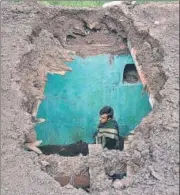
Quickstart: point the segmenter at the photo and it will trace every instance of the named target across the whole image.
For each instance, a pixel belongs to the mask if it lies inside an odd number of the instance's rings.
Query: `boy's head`
[[[110,107],[110,106],[106,106],[102,108],[99,113],[100,117],[99,120],[101,124],[105,123],[109,120],[113,118],[114,112],[113,108]]]

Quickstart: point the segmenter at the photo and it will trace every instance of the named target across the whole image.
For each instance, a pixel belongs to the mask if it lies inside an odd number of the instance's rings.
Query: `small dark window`
[[[139,82],[140,79],[138,73],[134,64],[127,64],[125,67],[123,77],[123,83],[135,83]]]

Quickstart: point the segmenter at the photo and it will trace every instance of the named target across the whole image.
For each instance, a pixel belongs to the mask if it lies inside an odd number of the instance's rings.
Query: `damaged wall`
[[[95,189],[92,193],[97,195],[102,194],[126,194],[178,194],[179,161],[178,118],[178,94],[179,88],[178,84],[179,78],[178,70],[179,59],[178,40],[179,36],[177,15],[179,11],[178,3],[169,3],[168,6],[160,3],[153,3],[142,5],[138,5],[131,9],[123,5],[119,7],[104,9],[76,9],[48,8],[34,4],[30,5],[12,5],[4,1],[2,5],[2,68],[1,72],[2,78],[2,135],[1,139],[2,165],[2,194],[76,194],[87,194],[81,190],[64,188],[60,188],[58,183],[48,175],[40,170],[39,159],[34,153],[28,153],[23,149],[24,135],[33,131],[33,125],[31,121],[31,115],[37,98],[42,98],[45,81],[45,74],[49,71],[55,72],[70,71],[68,67],[63,64],[64,60],[71,60],[75,52],[83,56],[88,54],[109,53],[116,54],[128,52],[126,40],[128,40],[131,53],[136,53],[136,59],[148,85],[147,87],[149,92],[155,99],[156,103],[153,110],[149,116],[143,120],[139,127],[135,130],[135,134],[127,152],[129,157],[127,160],[132,169],[132,173],[135,173],[132,179],[132,183],[124,189],[119,189],[109,188],[104,181],[100,180],[100,186],[104,185],[101,191]],[[118,157],[112,155],[112,161],[118,162]],[[99,38],[102,32],[104,35],[101,40]],[[82,33],[82,29],[86,31],[86,36]],[[83,45],[83,47],[77,47],[78,44]],[[76,27],[72,26],[77,23]]]
[[[114,115],[121,131],[120,132],[121,137],[129,134],[141,121],[151,111],[151,107],[149,103],[148,96],[143,89],[142,83],[137,81],[134,83],[129,83],[123,82],[123,75],[126,65],[134,63],[131,55],[113,55],[101,54],[103,55],[90,56],[83,58],[78,56],[71,62],[65,64],[72,68],[72,71],[67,73],[63,76],[51,74],[47,74],[47,80],[44,92],[44,98],[41,103],[38,110],[37,119],[45,122],[36,124],[35,129],[37,134],[37,138],[43,141],[42,144],[47,145],[57,144],[64,145],[75,143],[81,140],[87,143],[93,143],[94,139],[93,136],[97,129],[98,117],[99,110],[105,105],[111,106],[114,110]],[[127,76],[127,80],[133,78],[132,71]],[[135,77],[137,77],[138,73],[133,71]]]
[[[21,60],[20,65],[20,71],[24,84],[22,85],[22,89],[27,95],[28,100],[24,103],[28,112],[35,115],[38,102],[37,99],[42,99],[45,84],[46,74],[48,72],[60,74],[64,71],[71,71],[71,69],[64,64],[65,61],[72,60],[73,54],[82,56],[102,54],[102,53],[121,54],[125,54],[129,53],[123,29],[121,27],[121,23],[118,25],[113,22],[109,22],[109,20],[105,18],[104,11],[99,9],[98,11],[92,10],[74,10],[62,9],[60,12],[59,9],[55,8],[49,10],[49,15],[46,14],[48,8],[41,8],[41,13],[38,20],[33,25],[31,34],[27,38],[30,43],[30,50]],[[117,25],[120,30],[118,32]]]

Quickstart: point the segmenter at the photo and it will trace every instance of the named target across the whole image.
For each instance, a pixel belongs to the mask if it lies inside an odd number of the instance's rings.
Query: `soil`
[[[122,5],[108,8],[76,9],[57,7],[46,7],[35,2],[14,4],[6,1],[2,1],[1,17],[2,21],[1,39],[2,43],[1,58],[2,65],[1,72],[2,107],[1,118],[1,160],[2,166],[1,179],[2,183],[1,191],[2,195],[31,195],[64,194],[79,195],[88,194],[84,190],[75,188],[70,185],[62,187],[54,178],[57,173],[67,172],[71,174],[89,167],[98,169],[90,174],[91,179],[90,184],[92,188],[89,193],[96,195],[124,195],[128,194],[159,195],[179,195],[179,106],[179,26],[178,16],[179,10],[179,3],[152,3],[130,6]],[[72,71],[63,62],[72,60],[75,55],[87,56],[105,53],[113,54],[122,54],[130,52],[133,56],[141,79],[145,79],[146,87],[153,101],[153,110],[134,131],[133,139],[128,142],[128,147],[124,152],[118,151],[103,151],[101,156],[92,155],[83,157],[62,157],[54,155],[39,155],[24,150],[24,142],[35,142],[34,122],[33,118],[36,114],[38,105],[43,97],[43,93],[47,72],[61,74],[65,71]],[[123,170],[126,163],[130,169],[131,182],[123,185],[111,185],[106,178],[99,170],[104,170],[109,174],[113,174],[118,170]],[[50,168],[46,169],[49,163]]]

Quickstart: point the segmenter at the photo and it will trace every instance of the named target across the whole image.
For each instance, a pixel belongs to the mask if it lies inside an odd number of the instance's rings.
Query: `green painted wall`
[[[146,116],[151,110],[147,94],[144,94],[141,82],[134,84],[123,83],[123,72],[126,64],[130,64],[134,63],[132,57],[129,55],[114,56],[113,61],[110,55],[99,55],[97,56],[92,56],[85,58],[77,57],[71,62],[67,64],[72,68],[72,72],[67,72],[64,76],[49,74],[47,76],[47,81],[44,94],[45,98],[40,105],[37,116],[37,118],[44,118],[46,122],[36,125],[35,129],[36,129],[38,139],[43,140],[43,144],[57,144],[64,145],[74,143],[80,140],[80,139],[88,143],[94,142],[92,136],[96,129],[99,117],[99,111],[103,106],[108,105],[113,107],[115,112],[115,117],[119,124],[120,128],[120,135],[126,135],[138,125],[144,116]]]

